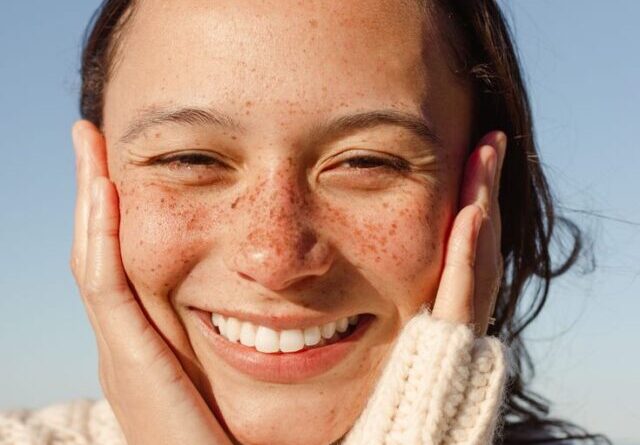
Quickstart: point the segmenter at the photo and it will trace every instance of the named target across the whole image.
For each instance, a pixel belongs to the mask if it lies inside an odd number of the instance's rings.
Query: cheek
[[[360,205],[352,203],[347,207],[332,206],[328,212],[330,224],[334,229],[336,241],[343,255],[348,256],[347,260],[359,269],[381,294],[397,306],[407,306],[407,311],[411,311],[425,299],[425,295],[434,294],[442,265],[444,241],[447,228],[452,216],[453,202],[441,193],[427,191],[423,188],[412,187],[399,194],[372,202],[368,200]]]
[[[119,192],[121,216],[120,235],[123,263],[128,276],[138,291],[158,295],[165,295],[188,273],[202,253],[209,247],[205,235],[218,220],[215,211],[200,203],[196,199],[149,184],[136,186],[122,187]]]

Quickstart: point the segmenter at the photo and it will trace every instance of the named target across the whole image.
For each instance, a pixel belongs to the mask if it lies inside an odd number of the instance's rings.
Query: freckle
[[[248,107],[250,107],[252,104],[252,102],[250,101],[246,101],[245,105]]]
[[[154,137],[157,139],[158,138],[160,138],[161,134],[162,133],[159,132],[155,133]]]
[[[139,210],[139,206],[136,206],[136,210]]]
[[[234,135],[232,136],[231,137],[232,140],[236,140],[238,138]]]

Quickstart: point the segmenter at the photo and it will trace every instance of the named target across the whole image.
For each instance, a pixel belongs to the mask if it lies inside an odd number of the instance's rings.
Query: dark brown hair
[[[522,332],[538,315],[547,301],[551,280],[564,273],[575,264],[582,250],[582,238],[580,229],[568,219],[556,215],[554,201],[538,158],[528,97],[510,31],[496,0],[418,0],[424,7],[435,6],[441,31],[456,58],[457,73],[473,83],[475,114],[473,141],[489,131],[500,129],[508,135],[509,145],[504,163],[499,200],[502,211],[502,231],[501,251],[504,259],[505,271],[495,309],[496,323],[489,328],[488,335],[496,335],[509,346],[512,365],[508,375],[505,405],[501,413],[502,434],[497,435],[496,444],[557,443],[570,439],[587,443],[611,443],[604,436],[587,434],[583,429],[569,422],[549,417],[549,401],[526,387],[535,374],[534,365],[521,336]],[[104,88],[114,67],[123,29],[134,8],[134,0],[105,0],[94,15],[87,30],[82,58],[82,86],[80,109],[82,117],[101,127],[103,122]],[[557,266],[553,264],[550,252],[552,241],[563,235],[559,242],[565,256]],[[518,306],[525,287],[533,292],[530,306],[523,310]]]

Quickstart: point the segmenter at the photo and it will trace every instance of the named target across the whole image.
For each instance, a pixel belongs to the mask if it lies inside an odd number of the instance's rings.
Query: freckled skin
[[[452,74],[434,26],[423,23],[413,3],[377,0],[295,2],[286,0],[243,1],[168,0],[159,9],[144,1],[126,30],[124,52],[106,91],[104,131],[107,139],[110,175],[118,187],[121,210],[121,244],[124,267],[147,313],[174,350],[205,399],[238,441],[245,445],[298,444],[303,436],[307,445],[325,445],[340,438],[355,421],[382,370],[398,331],[423,302],[433,302],[441,270],[446,232],[455,213],[463,156],[469,144],[470,95]],[[196,327],[188,307],[250,311],[265,314],[333,315],[337,317],[366,312],[377,318],[356,352],[332,371],[305,382],[286,385],[255,381],[235,371],[215,356]],[[417,147],[424,142],[396,127],[367,129],[333,138],[319,145],[310,144],[308,136],[315,125],[348,112],[389,109],[420,113],[426,107],[443,144],[443,151],[426,158]],[[217,107],[243,124],[246,134],[203,126],[166,125],[152,128],[126,147],[116,143],[138,110],[153,104]],[[378,167],[365,172],[331,160],[354,150],[390,154],[407,160],[415,169],[407,174]],[[149,159],[182,150],[196,150],[223,155],[228,168],[150,164]]]

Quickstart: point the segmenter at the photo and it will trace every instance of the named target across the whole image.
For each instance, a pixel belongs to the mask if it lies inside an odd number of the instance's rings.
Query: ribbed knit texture
[[[390,356],[389,361],[364,411],[343,441],[342,445],[487,445],[492,442],[501,405],[506,374],[505,351],[499,340],[493,337],[474,338],[473,331],[469,326],[435,319],[426,310],[422,310],[407,323]]]
[[[397,340],[380,379],[363,412],[347,435],[341,440],[341,445],[489,445],[492,441],[501,404],[506,373],[505,349],[498,339],[491,337],[475,338],[470,327],[435,319],[424,308],[406,324]],[[0,413],[0,445],[127,445],[107,401],[80,400],[31,411],[21,410]]]

